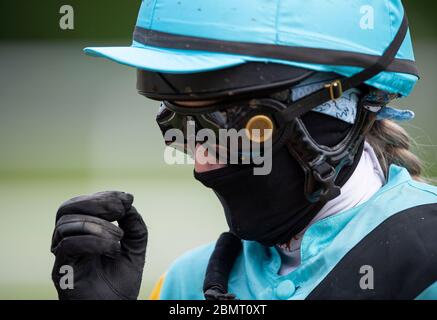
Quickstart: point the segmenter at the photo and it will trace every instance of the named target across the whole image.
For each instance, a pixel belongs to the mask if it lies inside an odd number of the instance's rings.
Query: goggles
[[[189,154],[192,150],[188,147],[195,137],[195,143],[205,143],[209,149],[215,151],[220,160],[238,159],[238,163],[254,159],[274,147],[284,131],[281,125],[276,119],[278,112],[286,109],[287,105],[276,99],[270,98],[255,99],[216,103],[210,106],[200,107],[186,107],[167,101],[163,101],[156,119],[167,144]],[[170,140],[168,134],[174,128],[183,135],[183,140],[178,141]],[[289,90],[285,93],[289,96]]]

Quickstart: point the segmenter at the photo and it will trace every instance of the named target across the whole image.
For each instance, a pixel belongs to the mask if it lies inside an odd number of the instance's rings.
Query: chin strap
[[[335,198],[340,195],[340,185],[336,185],[336,180],[339,174],[342,169],[353,164],[356,155],[366,136],[376,119],[376,113],[367,109],[365,97],[358,105],[358,115],[356,121],[347,135],[341,142],[332,147],[323,146],[318,144],[311,136],[302,120],[298,117],[290,122],[291,128],[291,134],[287,144],[288,150],[301,166],[305,173],[305,187],[304,191],[308,200],[313,203],[321,202],[325,203]],[[374,107],[371,109],[376,111]]]

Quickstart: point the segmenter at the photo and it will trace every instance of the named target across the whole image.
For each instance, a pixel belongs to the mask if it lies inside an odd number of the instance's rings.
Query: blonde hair
[[[423,177],[424,165],[422,161],[410,150],[414,142],[406,130],[392,120],[382,120],[380,121],[376,121],[366,137],[366,139],[373,148],[377,156],[386,177],[391,164],[393,164],[406,168],[414,180],[425,182],[428,180]]]

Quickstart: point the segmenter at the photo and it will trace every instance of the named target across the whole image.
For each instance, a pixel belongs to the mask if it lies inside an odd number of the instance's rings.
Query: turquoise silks
[[[390,167],[388,182],[368,201],[354,208],[318,221],[308,229],[304,235],[301,246],[301,264],[295,271],[283,276],[277,275],[281,263],[279,254],[275,247],[265,247],[255,242],[243,241],[243,251],[236,261],[229,280],[229,292],[235,293],[240,299],[305,299],[310,293],[354,246],[388,218],[402,211],[419,205],[437,202],[437,187],[417,182],[412,179],[406,169],[394,165]],[[210,244],[190,251],[174,262],[167,272],[159,299],[204,299],[202,287],[208,260],[214,248],[214,244]],[[437,299],[437,285],[433,285],[416,298]]]

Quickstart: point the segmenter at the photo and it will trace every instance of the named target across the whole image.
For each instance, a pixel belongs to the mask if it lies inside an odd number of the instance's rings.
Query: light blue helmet
[[[328,1],[308,0],[143,0],[141,6],[134,34],[134,41],[130,47],[112,47],[86,48],[85,52],[92,55],[104,57],[140,69],[165,73],[195,73],[226,68],[250,62],[276,63],[323,72],[332,72],[348,77],[372,66],[380,60],[406,21],[401,0],[332,0]],[[409,95],[418,79],[418,73],[415,62],[410,34],[408,28],[387,67],[369,79],[365,79],[365,83],[379,89],[405,96]]]

